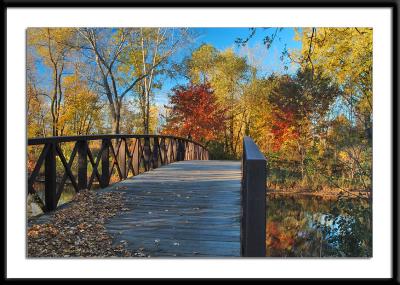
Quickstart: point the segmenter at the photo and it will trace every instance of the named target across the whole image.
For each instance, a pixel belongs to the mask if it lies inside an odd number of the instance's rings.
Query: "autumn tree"
[[[216,139],[224,126],[224,116],[225,110],[217,103],[217,99],[211,88],[207,85],[203,84],[199,85],[179,86],[173,90],[174,94],[170,96],[171,112],[164,128],[163,133],[185,137],[189,137],[197,141],[206,142]]]
[[[51,78],[52,84],[52,89],[49,94],[46,94],[51,100],[50,108],[52,120],[51,124],[52,126],[52,136],[58,136],[60,131],[59,120],[62,112],[63,96],[63,77],[67,68],[67,57],[71,50],[71,43],[75,36],[74,30],[69,28],[31,28],[27,30],[27,37],[28,45],[34,47],[37,54],[38,54],[44,65],[50,68],[52,74]]]
[[[299,70],[294,77],[286,76],[281,77],[278,84],[272,91],[270,97],[270,102],[272,103],[273,125],[272,131],[274,135],[275,144],[274,145],[276,151],[283,145],[296,148],[299,157],[301,176],[303,180],[305,176],[305,162],[307,151],[312,145],[314,138],[318,136],[317,128],[320,121],[327,113],[334,101],[340,94],[339,90],[335,84],[330,80],[320,74],[314,74],[308,69],[303,70]]]
[[[191,57],[187,61],[188,68],[187,72],[191,82],[200,83],[208,83],[214,91],[218,103],[226,109],[225,116],[226,114],[225,126],[223,132],[223,136],[224,152],[229,156],[236,158],[239,150],[240,140],[245,129],[244,125],[246,120],[243,112],[245,108],[241,101],[243,90],[243,86],[247,79],[249,68],[245,58],[239,56],[231,49],[220,52],[210,45],[202,45],[192,53]]]
[[[124,119],[121,122],[121,133],[132,133],[143,134],[144,132],[143,118],[140,109],[137,105],[137,101],[128,101],[127,104],[124,104],[121,111],[121,114]],[[158,133],[159,119],[159,111],[158,106],[154,105],[150,105],[149,120],[148,129],[150,133]]]
[[[100,80],[95,82],[102,87],[107,98],[112,121],[112,129],[114,133],[120,133],[121,110],[126,96],[133,91],[137,87],[145,98],[144,102],[146,121],[149,112],[150,92],[154,85],[155,69],[162,64],[173,54],[180,39],[179,35],[171,38],[166,30],[156,29],[124,28],[111,29],[101,28],[79,28],[78,31],[83,43],[80,47],[83,52],[90,51],[91,58],[98,68]],[[167,40],[170,45],[161,47]],[[141,89],[138,84],[143,84]],[[141,82],[146,78],[145,83]],[[154,33],[154,30],[159,31]]]
[[[367,159],[372,153],[372,62],[373,58],[372,53],[372,40],[373,32],[372,28],[363,27],[365,28],[350,27],[348,28],[305,28],[297,31],[298,38],[302,43],[302,49],[292,54],[293,59],[333,80],[338,84],[341,91],[341,95],[333,112],[335,117],[344,114],[350,120],[352,127],[349,131],[343,134],[348,146],[352,146],[352,151],[347,147],[348,165],[351,168],[355,165],[357,165],[359,177],[371,177],[372,173],[372,158]],[[370,189],[371,178],[361,187],[365,189]],[[354,144],[355,140],[359,143]]]
[[[45,100],[47,93],[43,91],[39,84],[37,76],[37,72],[35,64],[35,60],[31,52],[28,48],[27,59],[26,73],[27,77],[26,81],[27,103],[27,121],[28,129],[27,127],[28,137],[45,137],[47,134],[46,121],[46,117],[48,110]]]
[[[203,44],[192,53],[190,57],[185,60],[187,77],[195,84],[205,84],[210,83],[215,75],[216,70],[215,66],[219,53],[217,49],[211,45],[207,44]]]
[[[102,119],[101,114],[101,110],[103,106],[98,94],[90,86],[87,78],[81,74],[81,67],[76,63],[74,68],[74,72],[70,75],[65,76],[64,82],[65,88],[64,94],[65,98],[64,104],[65,108],[60,120],[61,134],[86,135],[92,133],[96,125],[98,126]]]

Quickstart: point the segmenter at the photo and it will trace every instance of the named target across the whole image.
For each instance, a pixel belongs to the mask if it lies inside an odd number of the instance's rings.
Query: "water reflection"
[[[343,257],[347,256],[358,257],[367,257],[372,256],[372,225],[371,208],[367,201],[351,199],[325,199],[321,197],[311,196],[283,196],[275,197],[269,196],[267,200],[267,256],[278,257]]]

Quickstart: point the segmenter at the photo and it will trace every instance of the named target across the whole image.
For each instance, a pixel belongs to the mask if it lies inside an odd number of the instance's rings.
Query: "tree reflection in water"
[[[266,238],[267,250],[266,255],[273,257],[368,257],[372,256],[372,210],[369,202],[362,199],[339,198],[333,199],[327,199],[317,196],[278,196],[274,197],[270,196],[267,199],[267,240]]]

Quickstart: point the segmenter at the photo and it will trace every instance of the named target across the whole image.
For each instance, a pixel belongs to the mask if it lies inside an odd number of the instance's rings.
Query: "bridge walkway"
[[[216,257],[227,257],[240,256],[240,201],[241,167],[240,161],[196,160],[189,160],[169,164],[112,185],[99,191],[123,191],[127,210],[106,222],[106,228],[116,244],[126,240],[128,249],[136,250],[140,249],[151,256]]]

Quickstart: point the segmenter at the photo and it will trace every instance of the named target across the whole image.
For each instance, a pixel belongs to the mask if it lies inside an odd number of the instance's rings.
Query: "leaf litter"
[[[58,210],[53,213],[48,222],[41,224],[34,224],[27,229],[27,251],[28,257],[145,257],[143,250],[133,251],[128,249],[126,240],[121,240],[118,245],[113,244],[112,238],[107,232],[105,226],[105,222],[110,218],[121,212],[129,209],[124,207],[123,192],[99,192],[92,190],[81,190],[74,198],[72,203],[66,207]]]

